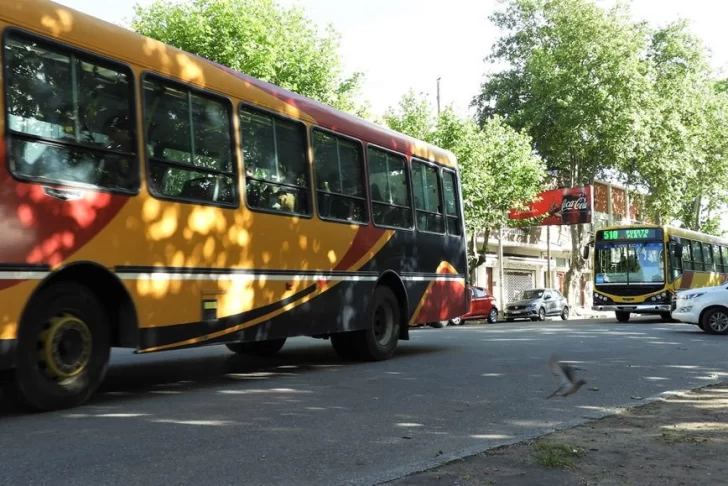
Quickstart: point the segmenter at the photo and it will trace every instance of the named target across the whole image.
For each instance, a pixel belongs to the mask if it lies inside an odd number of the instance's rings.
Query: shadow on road
[[[362,362],[349,362],[338,357],[331,348],[315,346],[285,348],[277,355],[267,358],[235,354],[224,351],[220,354],[212,354],[210,349],[202,348],[153,354],[141,356],[131,356],[132,350],[121,350],[122,357],[113,359],[105,380],[95,395],[86,405],[93,406],[103,406],[114,405],[127,401],[137,402],[152,399],[159,395],[175,395],[200,389],[232,385],[238,387],[246,382],[264,382],[271,386],[276,379],[303,375],[312,372],[332,371],[344,368],[377,364]],[[451,351],[453,347],[442,343],[435,345],[407,342],[401,342],[390,362],[420,355]],[[0,420],[28,413],[6,399],[0,391]],[[225,350],[225,346],[213,346],[218,349]],[[123,363],[114,363],[121,358]]]

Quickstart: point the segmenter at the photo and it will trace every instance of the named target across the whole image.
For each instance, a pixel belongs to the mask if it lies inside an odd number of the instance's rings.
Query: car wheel
[[[450,320],[450,324],[457,326],[460,325],[464,324],[464,322],[462,318],[461,317],[457,317]]]
[[[723,335],[728,334],[728,310],[721,308],[713,308],[707,310],[702,317],[702,328],[707,332],[711,334]]]
[[[545,321],[546,319],[546,312],[544,308],[543,307],[539,309],[538,318],[539,321]]]
[[[494,308],[489,312],[487,321],[492,324],[497,322],[498,316],[498,309]]]
[[[569,316],[569,310],[568,306],[565,306],[562,311],[561,315],[561,319],[564,320],[568,320]]]

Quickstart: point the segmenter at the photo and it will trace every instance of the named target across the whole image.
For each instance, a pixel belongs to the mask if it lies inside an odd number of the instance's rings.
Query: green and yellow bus
[[[2,80],[0,102],[0,290],[0,368],[12,393],[40,411],[75,406],[89,399],[105,377],[111,347],[134,348],[138,354],[224,343],[232,352],[271,355],[280,350],[288,337],[303,336],[330,339],[336,352],[346,359],[383,360],[392,356],[399,340],[408,340],[411,327],[458,317],[465,313],[467,262],[459,169],[453,154],[138,34],[46,0],[5,1],[0,12]]]
[[[608,227],[598,230],[593,241],[585,249],[585,257],[589,252],[589,248],[594,246],[593,275],[594,292],[593,297],[593,309],[599,311],[614,311],[619,322],[627,322],[632,314],[655,314],[666,320],[670,320],[673,295],[680,290],[718,285],[728,280],[728,239],[670,226],[646,225],[622,225]]]

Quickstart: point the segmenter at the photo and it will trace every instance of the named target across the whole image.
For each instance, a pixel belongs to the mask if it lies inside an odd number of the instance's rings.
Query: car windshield
[[[540,298],[543,296],[544,291],[542,290],[526,290],[521,293],[520,299],[525,300],[530,300]]]
[[[663,251],[664,247],[663,242],[645,242],[641,243],[601,243],[596,246],[596,284],[607,283],[665,283],[665,277]]]

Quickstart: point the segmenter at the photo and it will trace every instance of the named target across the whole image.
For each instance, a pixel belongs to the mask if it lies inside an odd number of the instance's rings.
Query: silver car
[[[567,320],[569,316],[569,309],[567,299],[556,289],[541,288],[523,291],[518,295],[517,299],[506,306],[504,313],[506,320],[511,322],[517,319],[529,319],[533,321],[539,320],[543,321],[549,316],[560,316],[563,320]]]

